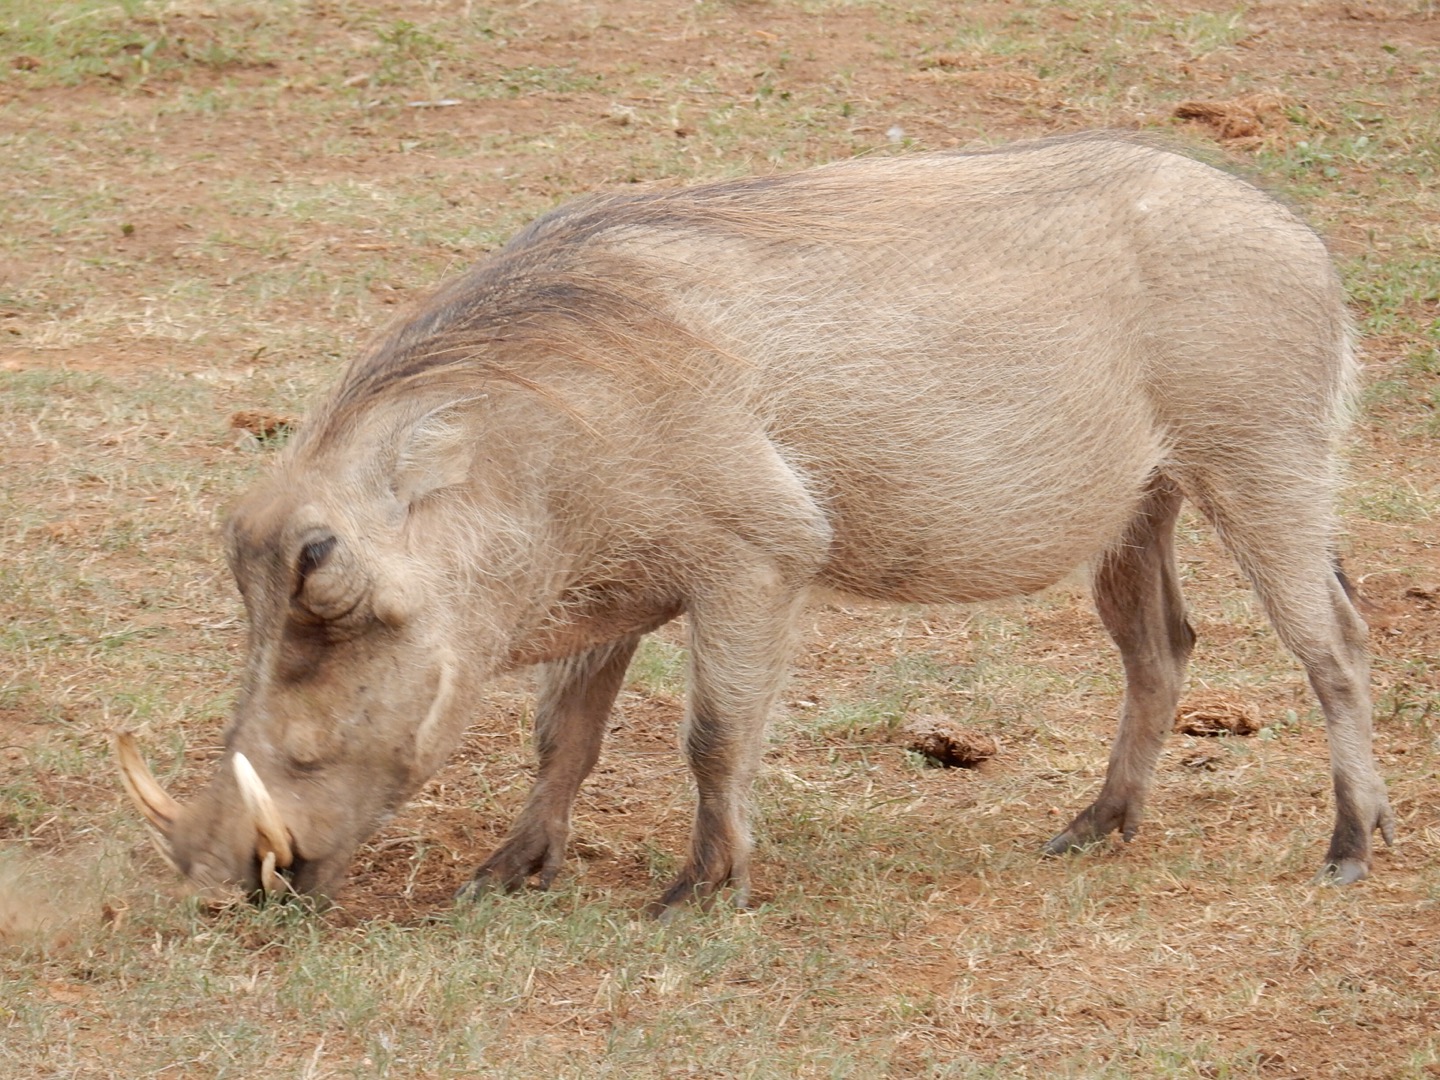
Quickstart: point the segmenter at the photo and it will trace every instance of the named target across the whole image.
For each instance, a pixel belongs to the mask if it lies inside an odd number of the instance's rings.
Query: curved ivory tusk
[[[289,833],[278,810],[258,774],[244,754],[237,751],[232,760],[240,792],[259,835],[260,843],[258,851],[262,858],[274,854],[274,866],[287,867],[292,864],[294,857]]]
[[[276,872],[276,853],[269,850],[262,859],[260,878],[261,884],[265,893],[273,896],[287,893],[291,893],[295,891],[290,882]]]
[[[126,792],[144,817],[167,840],[181,811],[180,805],[166,793],[153,776],[140,753],[136,741],[130,733],[116,732],[112,742]]]

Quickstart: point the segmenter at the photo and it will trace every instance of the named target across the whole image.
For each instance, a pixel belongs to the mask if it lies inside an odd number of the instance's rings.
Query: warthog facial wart
[[[1321,241],[1278,202],[1227,173],[1133,139],[1088,135],[970,152],[867,158],[788,175],[583,199],[539,218],[500,251],[442,287],[360,353],[282,451],[273,472],[235,506],[225,532],[227,555],[249,619],[249,651],[223,760],[210,785],[184,806],[166,796],[127,737],[116,745],[128,788],[171,863],[199,884],[332,895],[358,846],[434,773],[458,744],[489,676],[537,666],[536,783],[508,836],[461,891],[551,883],[562,866],[574,796],[598,758],[608,716],[640,637],[685,613],[692,640],[681,742],[699,793],[689,853],[654,908],[712,899],[724,887],[745,903],[751,850],[747,798],[805,600],[821,592],[892,602],[977,602],[1034,592],[1087,565],[1100,618],[1117,645],[1127,681],[1104,787],[1046,849],[1055,854],[1138,828],[1194,640],[1184,612],[1172,541],[1182,499],[1197,506],[1250,580],[1279,636],[1304,666],[1328,723],[1337,818],[1320,876],[1346,884],[1370,871],[1374,831],[1391,840],[1393,817],[1373,760],[1365,629],[1333,564],[1336,461],[1358,370],[1342,290]]]

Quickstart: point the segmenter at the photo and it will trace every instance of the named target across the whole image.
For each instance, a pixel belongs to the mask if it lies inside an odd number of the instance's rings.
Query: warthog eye
[[[325,533],[303,544],[295,557],[295,579],[292,594],[292,610],[299,624],[315,628],[322,625],[327,636],[344,634],[339,624],[354,624],[350,629],[358,631],[365,621],[363,609],[371,588],[367,577],[359,573],[335,534]]]
[[[320,539],[306,543],[301,550],[297,562],[296,584],[294,594],[298,595],[303,588],[308,577],[323,565],[338,543],[337,539],[333,534]]]

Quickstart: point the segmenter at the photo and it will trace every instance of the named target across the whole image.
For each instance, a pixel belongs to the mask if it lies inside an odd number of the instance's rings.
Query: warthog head
[[[598,316],[585,306],[589,275],[553,286],[566,305],[539,320],[531,291],[507,285],[517,273],[503,258],[440,290],[360,354],[284,450],[274,472],[235,507],[226,528],[226,552],[249,621],[247,660],[221,766],[207,788],[184,807],[168,797],[145,769],[136,745],[123,736],[116,747],[128,791],[156,833],[163,854],[196,884],[333,895],[355,850],[435,772],[458,743],[483,682],[500,671],[543,663],[655,626],[676,614],[673,596],[608,604],[618,569],[593,552],[609,550],[609,517],[595,509],[594,431],[576,409],[558,401],[525,371],[547,361],[564,373],[572,366],[579,321],[614,352],[643,326],[643,311],[607,302]],[[581,362],[577,398],[603,414],[610,364]],[[604,453],[634,461],[647,434],[633,424],[608,437]],[[648,472],[631,466],[616,480],[643,494],[652,491]]]
[[[327,438],[292,447],[278,475],[245,498],[232,514],[226,532],[227,555],[250,623],[248,656],[234,720],[226,734],[224,760],[208,786],[185,806],[170,798],[148,772],[132,738],[122,734],[115,745],[127,790],[155,832],[161,852],[199,887],[237,885],[245,889],[331,895],[356,848],[434,772],[457,740],[463,723],[454,708],[461,669],[448,646],[456,625],[444,601],[458,590],[437,585],[447,566],[432,550],[422,572],[409,554],[416,535],[433,529],[435,489],[459,478],[405,466],[403,455],[375,453],[373,433],[365,454]],[[348,452],[368,468],[348,468],[336,461]],[[322,494],[305,480],[319,472],[328,478]],[[423,420],[397,441],[413,445]]]

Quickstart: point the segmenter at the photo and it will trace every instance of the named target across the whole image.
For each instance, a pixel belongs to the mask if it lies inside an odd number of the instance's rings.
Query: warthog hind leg
[[[1120,651],[1127,681],[1119,726],[1100,796],[1045,846],[1046,853],[1056,855],[1091,844],[1118,830],[1128,842],[1138,829],[1163,743],[1172,723],[1194,637],[1186,620],[1175,564],[1172,533],[1183,495],[1164,477],[1154,481],[1140,510],[1121,543],[1101,560],[1094,577],[1094,595],[1100,618]]]
[[[1346,885],[1367,876],[1371,867],[1373,834],[1378,829],[1387,845],[1393,843],[1394,819],[1384,783],[1375,766],[1372,747],[1372,715],[1365,624],[1352,604],[1329,549],[1329,484],[1317,481],[1314,489],[1264,482],[1264,469],[1258,464],[1253,472],[1262,479],[1248,486],[1197,485],[1196,499],[1250,579],[1279,637],[1302,663],[1325,715],[1336,804],[1336,821],[1326,858],[1315,880]]]
[[[641,636],[634,635],[541,667],[533,734],[538,756],[538,776],[526,803],[502,845],[480,867],[456,896],[465,900],[488,888],[519,889],[533,876],[541,888],[548,888],[562,866],[574,798],[599,757],[607,720]]]

